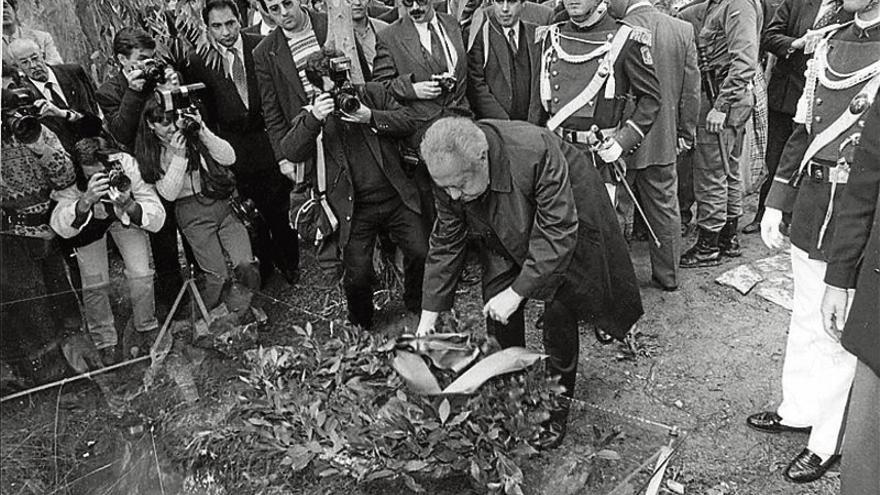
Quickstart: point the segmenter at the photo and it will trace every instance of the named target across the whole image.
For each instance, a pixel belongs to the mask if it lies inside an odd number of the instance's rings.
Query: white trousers
[[[827,262],[809,259],[807,252],[792,245],[791,255],[794,284],[794,293],[791,318],[782,375],[782,389],[783,399],[777,411],[786,425],[800,427],[812,426],[812,430],[807,447],[816,454],[830,455],[840,451],[839,444],[844,412],[856,369],[857,359],[825,333],[823,326],[821,305],[825,289],[824,279]]]

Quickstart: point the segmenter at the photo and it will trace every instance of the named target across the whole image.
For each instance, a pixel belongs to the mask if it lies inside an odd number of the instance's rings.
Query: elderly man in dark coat
[[[880,291],[880,104],[876,100],[865,121],[860,147],[856,152],[847,188],[841,200],[836,235],[833,242],[825,279],[827,286],[822,308],[826,331],[859,359],[850,396],[843,450],[841,495],[861,495],[876,494],[880,488],[880,410],[877,406],[880,401]],[[856,289],[848,316],[844,315],[852,288]],[[842,338],[838,330],[846,317]]]
[[[418,329],[420,335],[431,332],[440,312],[452,308],[456,287],[464,268],[469,241],[477,245],[483,268],[483,291],[488,333],[496,337],[502,347],[525,346],[523,310],[527,299],[544,299],[543,332],[550,374],[559,375],[569,397],[573,395],[578,359],[578,321],[587,319],[618,339],[623,339],[643,311],[632,265],[599,172],[578,149],[556,137],[551,131],[524,122],[495,120],[474,122],[464,117],[441,118],[427,130],[420,148],[435,185],[437,219],[431,237],[423,287],[422,314]],[[559,410],[551,416],[549,447],[557,445],[565,431],[567,410]]]

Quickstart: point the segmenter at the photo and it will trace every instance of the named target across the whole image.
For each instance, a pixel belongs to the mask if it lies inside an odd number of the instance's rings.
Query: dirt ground
[[[670,294],[649,286],[650,272],[646,242],[634,242],[633,252],[646,312],[638,327],[638,355],[630,356],[623,345],[601,346],[587,327],[582,332],[577,398],[590,406],[572,415],[573,431],[559,450],[543,455],[526,469],[526,489],[532,493],[557,493],[553,478],[567,464],[576,465],[587,430],[622,428],[630,438],[618,447],[623,458],[617,466],[612,463],[580,493],[605,494],[652,452],[670,439],[662,430],[646,427],[639,418],[679,428],[681,444],[666,474],[685,486],[686,493],[712,495],[837,494],[839,485],[836,473],[806,487],[790,484],[780,475],[786,464],[807,443],[804,435],[763,435],[747,428],[743,420],[753,412],[774,408],[780,399],[780,376],[788,317],[788,312],[751,294],[744,296],[713,281],[720,273],[737,265],[771,255],[756,235],[743,237],[745,257],[712,269],[682,270],[680,290]],[[158,384],[161,393],[137,398],[137,416],[118,419],[109,414],[95,386],[84,382],[3,404],[0,414],[0,493],[173,493],[181,489],[183,475],[174,469],[182,460],[174,450],[189,440],[163,422],[185,406],[171,379]],[[341,295],[311,267],[294,290],[275,279],[258,299],[276,321],[321,321],[321,316],[342,314]],[[234,392],[238,363],[210,358],[195,377],[202,396],[189,413],[189,422],[207,424]],[[399,332],[415,324],[393,303],[379,314],[383,332]],[[459,296],[458,313],[473,319],[480,305],[476,288],[469,288]],[[345,487],[352,493],[406,493],[402,485],[381,485],[369,487]],[[540,308],[530,303],[528,338],[531,347],[540,348],[540,335],[533,325]],[[429,486],[430,493],[467,493],[466,481]],[[263,344],[284,342],[285,329],[279,327],[260,338]],[[118,383],[137,382],[143,366],[114,376]],[[311,492],[340,493],[341,486],[317,486]],[[125,481],[126,477],[142,477],[141,483]]]

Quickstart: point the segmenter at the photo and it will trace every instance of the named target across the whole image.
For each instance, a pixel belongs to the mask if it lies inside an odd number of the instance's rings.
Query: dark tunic
[[[435,189],[437,220],[431,237],[423,291],[423,308],[430,311],[444,311],[452,308],[457,283],[465,264],[467,239],[475,234],[487,238],[479,245],[496,250],[520,269],[511,286],[522,297],[546,300],[560,299],[583,320],[592,321],[615,337],[622,338],[643,313],[639,291],[626,246],[604,186],[598,172],[588,157],[547,130],[523,122],[484,120],[479,123],[489,142],[490,183],[485,195],[471,204],[454,201],[441,189]],[[497,274],[484,272],[484,278],[490,279]]]

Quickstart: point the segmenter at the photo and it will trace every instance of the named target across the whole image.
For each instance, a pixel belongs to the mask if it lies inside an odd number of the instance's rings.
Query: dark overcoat
[[[842,288],[856,288],[855,297],[848,315],[842,339],[842,345],[880,376],[880,102],[879,98],[868,113],[861,139],[860,147],[856,151],[848,183],[838,206],[837,225],[825,277],[827,284]]]
[[[525,298],[548,300],[559,298],[582,319],[594,322],[610,334],[622,339],[643,313],[640,295],[628,251],[600,175],[587,156],[545,129],[520,121],[485,120],[478,122],[489,142],[490,181],[486,195],[488,217],[481,220],[489,225],[508,256],[519,268],[519,274],[510,287]],[[452,307],[457,284],[466,262],[468,227],[467,215],[472,212],[465,203],[453,201],[443,190],[436,188],[437,219],[431,237],[423,287],[423,309],[444,312]],[[484,272],[484,278],[491,278],[495,274]]]

